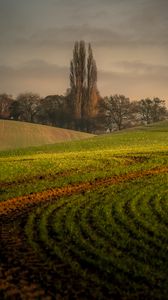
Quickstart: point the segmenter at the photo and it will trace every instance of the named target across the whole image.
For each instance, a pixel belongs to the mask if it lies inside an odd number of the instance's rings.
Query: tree
[[[165,101],[156,97],[152,99],[148,98],[144,99],[141,99],[138,103],[138,109],[141,116],[142,121],[144,121],[148,124],[150,124],[152,122],[156,122],[161,120],[165,118],[166,112]]]
[[[90,124],[93,123],[91,119],[96,117],[98,110],[97,105],[100,98],[97,87],[97,69],[95,59],[94,61],[91,45],[89,44],[88,48],[88,52],[86,55],[86,48],[84,40],[79,42],[75,42],[73,53],[73,58],[70,63],[70,85],[69,98],[71,98],[72,103],[71,107],[73,107],[73,113],[76,125],[82,129],[89,131]]]
[[[148,98],[144,99],[141,99],[139,102],[139,112],[141,116],[141,119],[147,123],[147,124],[151,123],[151,114],[152,104],[152,100]]]
[[[88,49],[87,68],[87,96],[86,107],[86,111],[85,115],[90,117],[95,115],[95,108],[97,114],[96,104],[97,106],[97,97],[94,97],[98,95],[97,86],[97,69],[96,62],[93,57],[93,53],[92,51],[91,44],[89,44]]]
[[[29,93],[22,93],[17,96],[16,101],[11,108],[12,114],[18,117],[16,118],[23,121],[33,122],[37,111],[37,108],[40,103],[40,96],[37,94],[31,93],[31,92]]]
[[[0,97],[0,118],[7,119],[5,118],[10,118],[10,114],[11,114],[10,110],[11,104],[12,104],[14,100],[13,100],[12,96],[5,93],[3,94],[1,94]]]
[[[10,114],[11,118],[15,120],[19,120],[19,118],[21,114],[20,103],[16,100],[15,100],[11,103],[10,110]]]
[[[82,111],[83,101],[85,96],[86,84],[86,53],[84,40],[79,42],[75,42],[73,53],[73,59],[71,60],[70,67],[70,83],[71,91],[73,99],[74,111],[74,115],[76,119],[81,119],[82,115]]]
[[[131,104],[129,98],[127,98],[123,95],[116,95],[118,94],[108,97],[105,98],[103,103],[101,104],[103,105],[106,112],[106,116],[108,128],[111,130],[113,129],[113,126],[117,126],[118,130],[120,130],[124,127],[125,127],[127,122],[128,122],[131,117]]]
[[[153,99],[153,103],[151,112],[151,116],[152,122],[157,122],[161,120],[163,120],[166,115],[167,112],[165,104],[165,101],[160,99],[156,97],[154,98]]]
[[[40,123],[56,126],[64,127],[66,120],[66,114],[67,116],[65,105],[65,97],[60,95],[50,95],[41,100],[39,107],[38,105],[37,114],[37,119]]]

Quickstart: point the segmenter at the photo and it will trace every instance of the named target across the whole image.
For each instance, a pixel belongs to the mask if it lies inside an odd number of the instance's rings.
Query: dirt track
[[[34,193],[20,197],[13,198],[6,201],[0,203],[0,216],[2,220],[5,217],[16,217],[30,209],[30,208],[38,205],[41,203],[62,197],[63,196],[67,196],[78,193],[82,193],[96,188],[102,186],[106,186],[132,180],[146,176],[156,175],[162,173],[168,173],[168,167],[163,167],[161,168],[156,168],[139,172],[130,173],[122,175],[105,178],[99,179],[95,179],[94,181],[81,183],[74,185],[69,185],[65,187],[61,188],[51,189],[40,192]]]

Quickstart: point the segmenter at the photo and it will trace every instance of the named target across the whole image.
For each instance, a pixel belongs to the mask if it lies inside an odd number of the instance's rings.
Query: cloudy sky
[[[163,99],[168,100],[168,20],[167,16],[168,6],[168,0],[52,0],[0,0],[0,93],[6,92],[15,95],[21,92],[30,91],[38,93],[42,96],[50,94],[64,94],[69,85],[69,64],[72,57],[73,44],[77,40],[84,40],[91,43],[98,70],[98,88],[102,96],[108,96],[116,93],[123,94],[133,100],[149,97],[158,96]]]

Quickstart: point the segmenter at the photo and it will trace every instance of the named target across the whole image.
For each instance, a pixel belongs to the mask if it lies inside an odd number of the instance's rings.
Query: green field
[[[168,141],[168,122],[162,122],[157,124],[95,137],[85,140],[68,142],[52,145],[5,151],[1,151],[0,160],[0,198],[1,235],[0,254],[1,259],[0,272],[0,299],[120,299],[167,299],[168,289]]]
[[[43,125],[34,124],[30,123],[16,121],[8,120],[0,120],[0,151],[3,150],[19,148],[42,145],[47,144],[52,144],[60,142],[75,140],[78,140],[91,137],[93,135],[76,131],[64,129]]]

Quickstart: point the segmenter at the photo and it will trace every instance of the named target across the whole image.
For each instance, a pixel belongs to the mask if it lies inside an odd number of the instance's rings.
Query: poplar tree
[[[87,67],[87,114],[88,116],[92,116],[94,112],[94,105],[95,100],[96,100],[97,103],[97,97],[95,98],[97,95],[97,68],[95,59],[93,58],[93,54],[91,46],[91,44],[89,44],[88,49]]]
[[[86,52],[84,40],[79,42],[75,42],[73,53],[73,59],[71,60],[70,67],[70,81],[71,93],[73,98],[74,114],[76,119],[81,119],[82,115],[82,105],[84,97],[86,86]]]
[[[86,48],[84,40],[79,42],[75,42],[74,47],[73,54],[73,58],[70,63],[70,88],[71,98],[73,102],[73,106],[74,116],[76,120],[80,120],[84,123],[95,114],[96,110],[96,106],[98,98],[97,83],[97,71],[96,62],[93,57],[93,53],[92,51],[91,44],[88,45],[88,52],[86,56]]]

